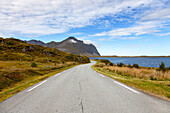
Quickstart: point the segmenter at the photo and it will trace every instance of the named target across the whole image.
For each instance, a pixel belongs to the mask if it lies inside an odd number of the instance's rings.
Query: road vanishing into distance
[[[91,67],[95,62],[88,64],[80,65],[60,73],[49,78],[37,84],[36,84],[4,101],[0,103],[0,113],[170,113],[170,102],[159,99],[145,94],[129,87],[125,85],[110,78],[100,74],[94,71]]]

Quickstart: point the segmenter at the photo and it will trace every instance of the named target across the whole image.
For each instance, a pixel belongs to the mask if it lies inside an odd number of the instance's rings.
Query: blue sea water
[[[133,65],[135,63],[140,65],[138,66],[149,67],[160,67],[158,66],[162,63],[160,62],[164,62],[166,67],[169,67],[170,65],[170,57],[166,58],[160,57],[146,57],[134,58],[118,57],[96,57],[98,58],[94,57],[89,58],[92,59],[107,59],[113,63],[115,64],[119,63],[123,63],[128,65],[129,64]]]

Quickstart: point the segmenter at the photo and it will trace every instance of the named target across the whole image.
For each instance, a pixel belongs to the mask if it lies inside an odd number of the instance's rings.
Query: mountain
[[[27,43],[39,45],[44,46],[45,44],[45,43],[39,40],[29,40],[31,41],[26,41]]]
[[[39,45],[31,44],[28,43],[24,41],[18,40],[20,39],[9,38],[3,39],[5,38],[0,38],[0,60],[4,61],[13,60],[31,61],[42,62],[52,62],[56,63],[65,62],[73,62],[82,63],[86,63],[90,62],[88,57],[82,56],[77,55],[64,52],[54,48],[44,47]],[[38,41],[37,41],[38,43],[36,44],[43,44],[42,42]],[[35,40],[34,41],[35,43]]]
[[[27,41],[29,43],[43,46],[53,48],[57,48],[59,50],[70,53],[79,55],[90,56],[100,56],[100,55],[96,48],[93,44],[86,44],[82,41],[77,39],[74,37],[70,37],[60,42],[54,42],[54,41],[47,43],[42,42],[42,41],[33,40]]]

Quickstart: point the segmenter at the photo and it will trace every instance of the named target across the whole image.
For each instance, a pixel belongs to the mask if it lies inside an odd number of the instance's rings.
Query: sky
[[[0,0],[0,37],[12,37],[17,38],[23,40],[29,40],[33,39],[40,40],[46,42],[54,41],[58,42],[63,40],[70,36],[73,36],[77,38],[82,40],[87,43],[91,43],[95,45],[101,55],[135,56],[145,55],[152,56],[165,56],[170,55],[170,0]]]

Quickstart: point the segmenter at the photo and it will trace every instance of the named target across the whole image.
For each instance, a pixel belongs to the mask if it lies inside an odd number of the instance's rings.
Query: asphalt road
[[[80,65],[56,75],[49,78],[31,87],[0,103],[0,113],[170,113],[170,102],[165,101],[145,94],[122,84],[112,79],[95,72],[92,70],[91,66],[94,62],[90,64]]]

